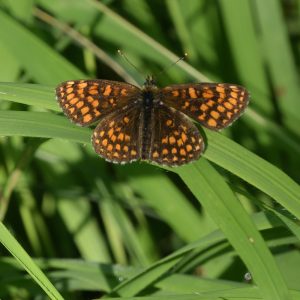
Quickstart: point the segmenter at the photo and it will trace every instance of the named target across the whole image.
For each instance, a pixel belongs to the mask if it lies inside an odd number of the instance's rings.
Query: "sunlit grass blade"
[[[70,63],[69,61],[62,57],[43,41],[15,20],[0,10],[0,20],[1,24],[0,29],[0,38],[2,42],[19,63],[23,66],[36,82],[48,84],[58,83],[65,80],[72,79],[79,79],[87,77],[82,72]],[[34,57],[34,64],[31,58]],[[8,27],[11,30],[7,30]]]
[[[5,247],[16,259],[24,268],[45,292],[49,297],[50,299],[57,300],[62,300],[63,298],[49,280],[44,274],[37,266],[30,257],[24,250],[14,237],[13,237],[3,224],[4,223],[0,223],[0,240],[1,244],[5,246]]]

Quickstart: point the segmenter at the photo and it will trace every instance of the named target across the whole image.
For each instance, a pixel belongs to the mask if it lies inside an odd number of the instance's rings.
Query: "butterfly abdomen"
[[[142,134],[142,145],[141,158],[144,159],[148,159],[149,157],[149,152],[151,141],[151,123],[153,111],[154,103],[154,94],[152,90],[151,89],[147,89],[143,91],[142,96],[143,101],[142,108],[143,113],[142,114],[143,121]]]

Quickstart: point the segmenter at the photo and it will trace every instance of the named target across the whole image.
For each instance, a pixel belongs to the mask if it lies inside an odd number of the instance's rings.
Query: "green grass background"
[[[2,0],[0,6],[0,241],[0,299],[97,299],[101,298],[152,299],[268,299],[277,300],[300,299],[300,255],[299,251],[300,229],[299,225],[300,213],[300,105],[299,96],[300,30],[300,0],[126,0],[122,1],[70,0]],[[187,51],[189,57],[156,78],[161,86],[176,83],[209,81],[241,84],[251,92],[251,101],[246,113],[231,127],[219,133],[203,130],[208,145],[203,157],[195,163],[178,168],[170,169],[139,162],[124,166],[110,164],[96,156],[90,145],[91,129],[74,126],[63,116],[55,100],[54,87],[62,81],[71,79],[98,78],[125,81],[141,85],[146,74],[156,74]],[[116,53],[120,48],[144,74],[140,74]]]

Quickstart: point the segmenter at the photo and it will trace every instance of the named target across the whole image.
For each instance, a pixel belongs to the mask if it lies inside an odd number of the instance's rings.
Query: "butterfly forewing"
[[[101,120],[95,129],[92,138],[92,143],[95,150],[100,156],[111,162],[118,163],[128,163],[136,160],[141,157],[141,148],[142,138],[140,133],[141,131],[141,124],[140,120],[141,116],[141,107],[138,105],[132,105],[124,109],[110,114]]]
[[[134,98],[140,93],[140,89],[132,85],[127,83],[105,80],[73,80],[61,83],[56,89],[56,97],[66,116],[78,125],[85,126],[91,124],[110,113],[124,107],[132,102],[132,98]]]
[[[154,117],[153,115],[154,122],[151,145],[149,151],[149,160],[153,161],[159,164],[171,166],[175,166],[185,164],[198,159],[204,148],[203,139],[195,125],[190,121],[181,113],[164,105],[157,105],[154,109]]]
[[[204,126],[213,130],[223,129],[231,124],[241,115],[247,106],[249,101],[249,95],[246,89],[238,85],[222,83],[200,83],[196,84],[169,85],[161,90],[162,100],[166,105],[174,108],[182,112],[191,118],[200,123]]]

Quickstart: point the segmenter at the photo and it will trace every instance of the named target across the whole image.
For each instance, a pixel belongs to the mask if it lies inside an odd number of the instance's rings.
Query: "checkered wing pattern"
[[[149,160],[150,160],[159,164],[170,166],[178,166],[198,159],[204,149],[204,144],[203,139],[195,125],[190,121],[181,113],[164,105],[160,105],[154,108],[154,122],[152,136],[151,147],[149,151]]]
[[[92,142],[95,152],[108,161],[115,163],[128,163],[141,158],[142,138],[140,134],[141,130],[140,128],[141,124],[141,106],[133,104],[125,109],[110,114],[99,122],[93,133]]]
[[[174,108],[180,111],[209,129],[218,130],[225,128],[231,124],[243,113],[249,102],[249,95],[247,91],[244,87],[232,84],[220,83],[199,83],[197,84],[184,84],[167,86],[161,90],[161,99],[166,105]]]
[[[91,124],[110,113],[131,103],[132,99],[136,98],[136,95],[140,93],[140,89],[130,84],[121,82],[105,80],[73,80],[61,83],[56,89],[56,96],[59,103],[65,114],[70,120],[79,125],[84,126]]]

